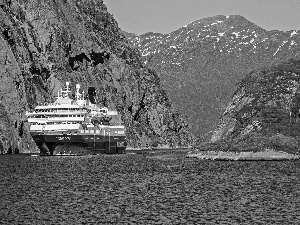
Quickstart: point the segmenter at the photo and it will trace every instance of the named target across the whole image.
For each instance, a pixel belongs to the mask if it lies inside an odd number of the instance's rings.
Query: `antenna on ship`
[[[62,97],[62,89],[59,89],[57,92],[57,99],[61,99]]]
[[[69,90],[69,86],[70,82],[66,82],[66,90],[65,91],[61,90],[61,93],[63,98],[69,97],[69,93],[72,91]]]

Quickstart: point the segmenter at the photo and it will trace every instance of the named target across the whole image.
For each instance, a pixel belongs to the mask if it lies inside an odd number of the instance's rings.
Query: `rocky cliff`
[[[52,101],[59,88],[68,80],[74,85],[79,82],[85,90],[89,86],[94,86],[98,89],[97,102],[119,111],[127,128],[127,135],[130,146],[155,146],[159,145],[176,146],[184,146],[192,144],[193,136],[189,133],[187,124],[178,113],[174,112],[165,91],[161,88],[160,80],[156,72],[144,65],[137,50],[132,47],[119,28],[112,15],[108,13],[106,7],[102,1],[86,0],[56,0],[52,1],[38,0],[0,0],[0,114],[0,145],[1,153],[8,152],[22,152],[35,151],[36,147],[29,134],[24,111],[34,108],[37,104]]]
[[[132,42],[140,51],[145,63],[156,70],[162,81],[163,87],[167,89],[172,101],[182,114],[187,116],[195,135],[204,134],[215,128],[227,105],[230,101],[235,85],[247,74],[252,70],[258,68],[299,56],[300,34],[298,31],[268,31],[252,23],[243,17],[238,15],[224,16],[220,15],[195,21],[175,31],[168,34],[162,34],[150,32],[139,36],[132,34],[126,34]]]
[[[268,150],[281,151],[294,154],[299,152],[300,144],[300,120],[299,116],[300,102],[300,60],[290,60],[286,62],[256,70],[248,74],[238,85],[235,91],[232,99],[219,122],[218,126],[215,130],[209,143],[202,143],[199,147],[200,150],[205,150],[241,152],[255,152]]]

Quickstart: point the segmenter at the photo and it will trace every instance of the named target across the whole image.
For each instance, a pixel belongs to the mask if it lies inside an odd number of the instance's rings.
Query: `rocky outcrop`
[[[80,83],[83,89],[94,85],[97,89],[97,102],[119,111],[127,128],[129,142],[130,146],[153,146],[158,145],[181,146],[191,145],[193,138],[188,129],[188,124],[182,119],[180,115],[172,110],[172,106],[165,92],[161,87],[159,78],[155,72],[144,65],[136,49],[132,48],[127,40],[120,30],[112,15],[108,13],[106,7],[102,1],[70,1],[20,0],[0,1],[0,100],[1,106],[0,111],[3,116],[0,120],[1,128],[1,152],[22,152],[35,151],[36,148],[28,132],[28,125],[24,116],[26,110],[31,109],[40,103],[52,101],[58,90],[67,80],[74,84]]]
[[[243,17],[238,15],[225,16],[219,15],[194,21],[183,27],[168,34],[162,34],[150,32],[139,36],[126,33],[132,42],[140,51],[143,59],[146,64],[156,70],[161,78],[163,87],[170,93],[170,98],[181,114],[187,116],[192,131],[195,135],[200,136],[214,129],[231,99],[236,84],[250,72],[263,66],[268,66],[273,63],[278,63],[292,58],[299,57],[300,35],[299,31],[268,31],[252,23]]]
[[[289,60],[289,61],[273,66],[263,68],[252,72],[245,77],[238,85],[232,99],[224,113],[217,128],[215,129],[210,142],[203,143],[198,146],[198,151],[246,152],[264,152],[268,150],[285,152],[291,154],[298,154],[300,143],[300,120],[299,116],[300,102],[300,60]]]

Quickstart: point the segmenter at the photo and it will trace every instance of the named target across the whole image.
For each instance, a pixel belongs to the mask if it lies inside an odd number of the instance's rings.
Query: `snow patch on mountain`
[[[292,40],[289,47],[289,51],[291,49],[294,44],[296,47],[297,43],[293,40]]]
[[[293,40],[292,40],[290,45],[297,45],[297,43]]]
[[[281,44],[273,55],[274,56],[275,56],[284,44],[288,42],[289,41],[283,41],[283,43]]]
[[[151,53],[149,51],[148,53],[145,49],[145,51],[144,51],[143,50],[142,56],[147,56]],[[146,51],[146,52],[145,54],[144,52]]]
[[[236,37],[237,38],[238,38],[240,34],[238,33],[240,32],[233,32],[232,35],[233,33]]]
[[[297,34],[297,31],[293,31],[290,36],[291,37]]]

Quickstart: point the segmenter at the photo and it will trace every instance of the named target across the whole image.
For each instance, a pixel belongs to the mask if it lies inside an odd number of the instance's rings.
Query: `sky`
[[[122,30],[139,35],[148,32],[156,32],[165,34],[176,30],[196,20],[217,15],[240,15],[259,26],[267,30],[279,30],[283,31],[294,30],[300,30],[300,0],[103,0],[107,7],[109,12],[113,15]]]

